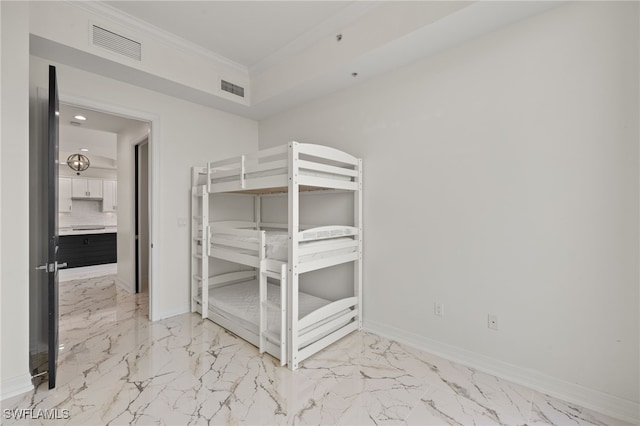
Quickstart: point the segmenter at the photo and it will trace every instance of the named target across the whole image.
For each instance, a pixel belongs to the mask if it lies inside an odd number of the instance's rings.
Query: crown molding
[[[159,27],[153,25],[147,22],[122,11],[101,1],[80,1],[64,0],[67,4],[83,10],[92,14],[102,19],[108,19],[119,25],[127,27],[132,30],[144,33],[184,52],[194,54],[219,63],[230,68],[248,75],[248,67],[190,41],[182,38]]]

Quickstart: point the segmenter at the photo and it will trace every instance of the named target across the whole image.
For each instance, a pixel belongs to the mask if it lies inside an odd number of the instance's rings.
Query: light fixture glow
[[[83,152],[89,152],[89,149],[85,148],[80,148],[80,151]]]
[[[74,118],[81,121],[85,121],[87,118],[85,116],[79,115],[75,115]]]

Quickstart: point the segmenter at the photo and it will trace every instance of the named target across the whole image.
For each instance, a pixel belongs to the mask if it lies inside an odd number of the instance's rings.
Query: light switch
[[[187,219],[185,218],[178,218],[178,227],[186,227],[187,223]]]

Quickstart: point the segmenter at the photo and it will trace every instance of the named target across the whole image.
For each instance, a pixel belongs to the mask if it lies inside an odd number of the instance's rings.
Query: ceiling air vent
[[[244,88],[240,86],[231,83],[224,80],[221,80],[221,88],[222,90],[233,94],[242,97],[244,97]]]
[[[101,47],[135,60],[141,61],[141,43],[135,41],[131,39],[118,34],[95,25],[92,26],[93,36],[93,45]]]

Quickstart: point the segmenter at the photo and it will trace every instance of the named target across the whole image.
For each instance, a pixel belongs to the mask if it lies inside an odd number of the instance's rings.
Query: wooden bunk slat
[[[312,246],[308,247],[302,243],[298,253],[300,257],[307,255],[312,255],[317,254],[319,255],[323,253],[352,248],[357,248],[358,244],[358,241],[352,239],[344,240],[340,239],[330,244],[324,244],[320,247]]]
[[[350,190],[354,191],[358,189],[358,183],[356,182],[334,179],[319,177],[303,175],[299,175],[298,178],[300,185],[312,186],[325,188],[338,189]]]
[[[332,238],[347,236],[353,236],[358,234],[358,228],[350,226],[322,226],[308,229],[300,232],[299,235],[300,241],[311,241]]]
[[[359,328],[357,322],[352,322],[323,338],[314,343],[313,343],[302,349],[297,352],[297,361],[300,362],[309,357],[313,355],[321,350]]]
[[[232,272],[209,277],[209,281],[210,285],[214,285],[230,283],[235,281],[256,279],[256,271],[235,271],[237,272]]]
[[[341,255],[335,256],[328,258],[304,262],[299,264],[298,269],[298,273],[304,273],[328,267],[344,263],[353,261],[357,259],[359,255],[357,251]]]
[[[231,238],[226,238],[219,236],[214,239],[212,239],[212,243],[219,249],[223,249],[225,247],[230,247],[247,250],[256,251],[260,250],[260,244],[258,241],[254,242],[246,242]]]
[[[357,297],[348,297],[328,304],[310,313],[298,321],[299,329],[301,330],[338,313],[341,311],[351,308],[357,304]]]
[[[299,168],[304,169],[317,171],[324,172],[331,174],[347,176],[352,177],[356,177],[358,173],[356,170],[340,167],[323,164],[321,163],[303,160],[299,160]]]
[[[348,324],[359,313],[355,310],[350,310],[342,315],[305,333],[301,333],[298,343],[300,347],[304,347],[318,340],[322,336],[326,335],[333,330],[337,329],[342,325]]]
[[[210,225],[215,232],[225,233],[225,228],[256,228],[256,222],[246,221],[217,221],[215,222],[211,222]]]
[[[229,250],[220,249],[212,247],[210,252],[210,256],[220,259],[249,266],[256,267],[256,268],[260,266],[260,261],[256,256],[252,256],[233,252]]]
[[[337,149],[322,145],[299,143],[297,145],[299,153],[305,155],[331,160],[356,166],[358,163],[358,158]]]
[[[287,160],[286,159],[282,160],[279,160],[262,163],[250,163],[245,165],[245,173],[249,174],[252,173],[264,172],[265,171],[281,169],[286,169],[287,165]]]

